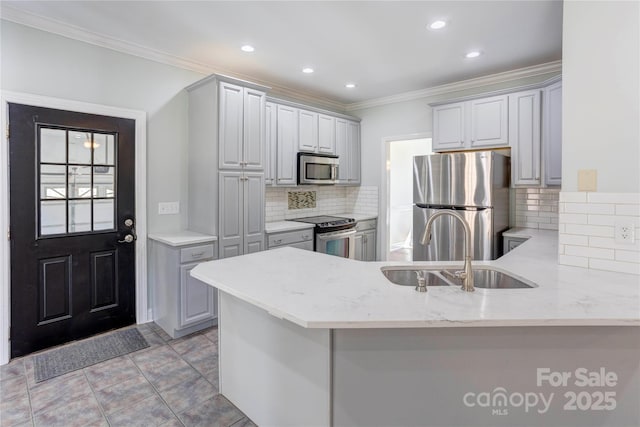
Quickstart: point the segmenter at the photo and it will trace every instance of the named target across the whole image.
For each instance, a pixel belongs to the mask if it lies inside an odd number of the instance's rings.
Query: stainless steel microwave
[[[315,185],[336,184],[338,179],[338,174],[339,160],[338,156],[325,154],[303,153],[298,153],[298,184],[311,184]]]

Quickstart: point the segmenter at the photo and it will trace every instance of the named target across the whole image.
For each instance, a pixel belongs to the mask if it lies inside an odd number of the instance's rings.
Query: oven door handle
[[[342,230],[333,232],[325,233],[320,233],[316,234],[316,237],[320,240],[325,241],[330,240],[334,240],[342,238],[349,237],[355,235],[357,231],[355,229],[346,230],[346,231]]]

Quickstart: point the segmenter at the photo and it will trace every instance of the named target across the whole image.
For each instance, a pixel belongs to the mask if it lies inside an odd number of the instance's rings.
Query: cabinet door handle
[[[303,234],[305,235],[302,235],[303,240],[307,240],[309,239],[309,235],[307,234]]]
[[[200,252],[196,253],[192,253],[191,255],[193,259],[194,258],[200,257],[204,255],[204,252]]]
[[[273,242],[276,244],[278,244],[282,243],[282,239],[275,239]]]

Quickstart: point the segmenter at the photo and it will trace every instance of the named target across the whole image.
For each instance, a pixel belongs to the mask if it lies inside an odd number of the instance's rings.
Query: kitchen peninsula
[[[368,426],[528,426],[537,425],[624,426],[640,424],[637,402],[640,395],[640,293],[637,276],[586,270],[557,265],[557,233],[541,232],[500,259],[486,263],[534,282],[539,287],[527,289],[480,289],[468,294],[455,287],[430,287],[427,293],[416,293],[412,287],[394,285],[383,276],[379,267],[393,263],[366,263],[290,248],[280,249],[204,263],[193,269],[192,276],[220,289],[220,391],[259,425]],[[585,386],[576,379],[585,372],[589,375],[615,375],[617,381],[601,386]],[[613,401],[600,408],[599,393]],[[565,374],[565,384],[549,380]]]

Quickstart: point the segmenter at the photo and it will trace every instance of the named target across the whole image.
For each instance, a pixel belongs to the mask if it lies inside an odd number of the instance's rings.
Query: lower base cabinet
[[[505,254],[514,249],[529,239],[525,238],[515,237],[511,237],[503,236],[503,254]]]
[[[355,259],[363,261],[376,261],[377,257],[377,220],[373,219],[371,220],[359,221],[356,226],[355,245]]]
[[[217,290],[210,286],[192,277],[189,272],[201,262],[216,259],[217,248],[215,242],[176,247],[155,241],[150,241],[150,281],[153,287],[153,313],[154,321],[168,334],[173,338],[178,338],[217,324]]]
[[[273,249],[286,246],[298,248],[313,251],[314,249],[314,243],[313,239],[314,235],[314,231],[312,227],[311,228],[291,231],[267,233],[267,241],[268,249]]]

